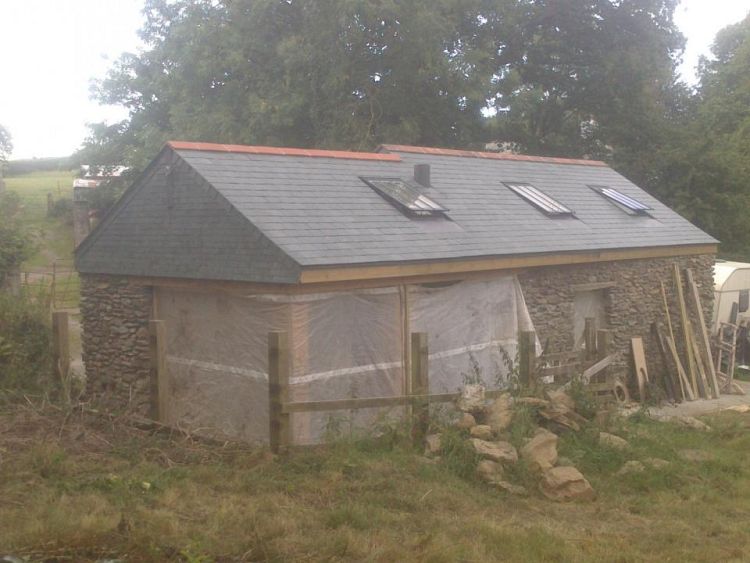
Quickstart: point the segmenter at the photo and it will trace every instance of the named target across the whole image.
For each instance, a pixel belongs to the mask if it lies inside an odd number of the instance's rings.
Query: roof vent
[[[417,183],[424,187],[431,187],[430,178],[430,164],[416,164],[414,167],[414,178]]]

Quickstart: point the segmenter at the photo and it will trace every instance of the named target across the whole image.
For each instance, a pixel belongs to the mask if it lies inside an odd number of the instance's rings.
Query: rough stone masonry
[[[573,345],[573,313],[576,288],[586,284],[605,283],[607,328],[613,329],[615,349],[620,353],[620,364],[626,366],[631,336],[643,336],[649,369],[653,374],[664,368],[659,353],[650,335],[650,326],[653,321],[665,322],[659,281],[665,281],[674,326],[679,327],[678,308],[673,296],[672,264],[678,262],[680,269],[691,268],[699,288],[706,319],[710,321],[713,304],[713,273],[714,255],[706,255],[630,260],[601,263],[530,269],[518,275],[535,328],[542,342],[549,341],[551,351],[569,350]],[[150,411],[151,393],[148,324],[152,314],[152,288],[133,281],[126,277],[83,274],[81,278],[83,341],[83,357],[86,367],[88,393],[120,408],[128,408],[145,415]]]
[[[152,288],[137,284],[124,277],[96,275],[81,275],[81,287],[82,349],[87,378],[86,385],[89,396],[100,398],[113,407],[130,409],[147,415],[150,409],[151,393],[149,348],[149,322],[152,312]]]

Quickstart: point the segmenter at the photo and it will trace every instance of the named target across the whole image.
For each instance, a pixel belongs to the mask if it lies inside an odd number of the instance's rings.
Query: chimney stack
[[[416,164],[414,167],[414,178],[416,182],[425,187],[431,187],[430,178],[430,164]]]

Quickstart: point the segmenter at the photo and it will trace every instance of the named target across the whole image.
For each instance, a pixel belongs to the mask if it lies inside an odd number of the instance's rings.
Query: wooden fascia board
[[[406,278],[414,276],[420,276],[531,268],[546,266],[556,266],[627,260],[706,254],[716,254],[717,244],[697,245],[655,247],[584,252],[502,257],[392,265],[329,267],[303,269],[300,278],[301,284],[394,278]]]
[[[326,273],[329,279],[305,279],[301,283],[283,284],[257,283],[252,282],[133,276],[128,277],[131,282],[141,285],[199,291],[219,291],[234,294],[287,294],[350,290],[419,283],[442,282],[458,280],[491,278],[498,271],[514,273],[536,267],[591,263],[607,261],[707,254],[716,254],[716,244],[642,249],[636,252],[614,251],[587,254],[547,256],[545,261],[537,260],[543,257],[520,257],[504,260],[466,261],[419,264],[419,271],[415,271],[406,265],[400,267],[400,275],[379,265],[377,272],[371,267],[339,269],[315,270],[304,270],[303,275],[313,272]],[[437,266],[453,266],[446,270],[440,271]],[[432,271],[425,271],[425,266],[433,266]]]

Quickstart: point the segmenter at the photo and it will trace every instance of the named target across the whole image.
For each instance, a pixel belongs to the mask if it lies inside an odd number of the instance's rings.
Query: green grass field
[[[73,251],[73,234],[71,224],[63,218],[47,218],[47,194],[52,194],[54,200],[64,199],[72,199],[72,184],[74,176],[72,171],[58,171],[50,172],[44,171],[5,178],[7,189],[19,195],[24,205],[24,222],[34,233],[38,248],[36,253],[24,264],[25,268],[37,268],[50,267],[54,260],[71,260]]]
[[[175,435],[156,434],[78,411],[37,409],[24,405],[0,410],[0,546],[7,552],[37,560],[94,561],[109,558],[135,562],[158,561],[210,562],[251,561],[512,561],[525,562],[750,561],[750,414],[726,413],[705,420],[714,428],[706,433],[640,417],[608,428],[629,440],[630,452],[618,451],[596,444],[597,427],[563,437],[559,449],[587,476],[599,495],[595,501],[583,504],[559,504],[544,499],[521,468],[511,478],[529,483],[529,497],[508,496],[475,479],[466,459],[430,461],[394,437],[340,443],[275,458],[266,451],[230,445],[209,445]],[[669,461],[668,466],[626,476],[616,473],[626,460],[644,460],[656,457]]]
[[[47,198],[50,193],[54,201],[65,200],[72,201],[74,175],[72,171],[42,171],[4,178],[8,191],[19,194],[23,205],[23,221],[32,234],[35,246],[35,252],[22,266],[25,280],[30,280],[29,287],[31,291],[49,291],[51,286],[53,263],[58,271],[64,271],[56,278],[55,303],[56,308],[74,308],[78,306],[79,298],[79,282],[77,273],[71,272],[74,244],[71,212],[57,217],[49,217],[47,213]]]

